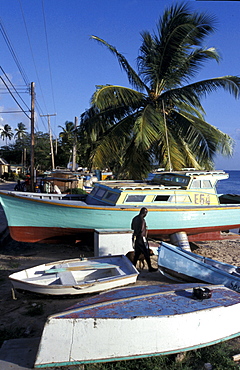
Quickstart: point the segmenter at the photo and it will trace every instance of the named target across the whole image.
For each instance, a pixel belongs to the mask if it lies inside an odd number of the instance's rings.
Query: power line
[[[29,85],[29,81],[25,72],[19,61],[11,43],[11,42],[6,32],[5,28],[1,19],[0,20],[0,30],[5,41],[14,60],[17,66],[24,81],[26,85]]]
[[[14,86],[9,79],[6,74],[1,67],[0,67],[3,72],[6,79],[7,79],[8,83],[7,84],[1,76],[0,78],[7,90],[7,92],[0,87],[1,93],[9,93],[20,108],[23,113],[30,119],[30,117],[26,113],[31,111],[26,104],[19,94],[22,92],[26,92],[26,87],[24,91],[22,91],[23,88],[21,87],[21,91]],[[30,92],[30,85],[29,80],[25,72],[18,59],[10,40],[8,36],[5,28],[1,19],[0,20],[0,31],[7,45],[9,50],[26,85]],[[19,3],[26,32],[31,53],[36,74],[44,105],[46,110],[47,110],[43,92],[42,90],[40,81],[37,69],[31,44],[29,35],[26,21],[24,15],[23,9],[21,4],[21,0],[19,0]],[[45,35],[47,46],[48,58],[50,74],[51,85],[53,102],[54,106],[55,106],[53,91],[52,76],[50,62],[50,55],[49,51],[47,33],[45,16],[44,9],[44,5],[42,1],[42,6],[44,22]],[[27,108],[27,110],[24,110],[21,105],[14,96],[13,94],[16,94]],[[36,107],[40,118],[42,110],[38,102],[36,102]],[[19,113],[19,111],[7,111],[2,113]],[[42,122],[45,129],[47,132],[47,128],[42,118]]]
[[[11,86],[11,87],[13,90],[18,96],[24,104],[28,110],[29,112],[30,110],[30,109],[22,98],[19,93],[14,86],[1,66],[0,67],[0,68],[4,75],[7,80]],[[29,87],[27,91],[29,94]],[[10,91],[12,90],[8,88],[9,92]]]
[[[19,0],[19,3],[25,28],[31,53],[34,66],[39,86],[41,94],[45,108],[45,111],[47,111],[46,103],[44,97],[37,68],[32,47],[27,25],[24,14],[23,8],[21,2],[21,0]],[[44,8],[43,2],[42,4],[43,15],[44,23],[45,35],[47,46],[48,59],[50,74],[50,79],[52,92],[52,96],[54,107],[55,110],[55,103],[53,94],[53,90],[52,77],[49,52],[48,42],[45,17]],[[39,114],[43,112],[38,102],[36,100],[36,107],[40,117],[44,116],[41,114]],[[42,122],[45,129],[47,132],[47,129],[45,123],[42,118]]]
[[[21,106],[16,99],[13,94],[9,89],[8,86],[2,77],[0,75],[0,78],[6,87],[12,97],[16,103],[20,108],[23,113],[30,119],[30,116],[28,116]],[[30,112],[30,110],[27,111]]]
[[[44,8],[44,0],[42,0],[42,7],[44,23],[45,36],[46,40],[47,52],[48,57],[48,61],[50,76],[51,89],[52,93],[52,97],[53,101],[54,109],[56,112],[55,105],[55,101],[53,91],[53,87],[52,72],[50,60],[49,46],[47,34],[46,20]]]
[[[21,11],[24,24],[26,33],[27,35],[29,46],[32,58],[35,71],[37,78],[37,79],[42,96],[43,102],[45,106],[45,110],[46,108],[47,110],[46,105],[44,98],[44,95],[42,90],[40,81],[37,68],[35,61],[33,50],[31,44],[30,38],[28,30],[27,25],[24,14],[22,6],[21,1],[19,0],[19,3]]]

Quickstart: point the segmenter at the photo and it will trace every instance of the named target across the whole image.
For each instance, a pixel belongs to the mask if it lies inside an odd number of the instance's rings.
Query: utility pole
[[[76,169],[76,132],[78,119],[79,118],[75,117],[74,129],[74,133],[73,148],[73,154],[72,167],[72,171],[75,171]]]
[[[30,189],[31,187],[31,192],[34,192],[35,182],[34,163],[34,125],[35,107],[35,84],[33,81],[31,84],[31,165],[30,176],[31,180],[30,185],[31,183]]]
[[[50,145],[51,152],[52,164],[52,170],[54,170],[55,169],[54,154],[53,148],[52,137],[50,122],[50,116],[56,116],[56,114],[47,114],[45,115],[40,115],[40,117],[48,117],[48,127],[49,131]]]

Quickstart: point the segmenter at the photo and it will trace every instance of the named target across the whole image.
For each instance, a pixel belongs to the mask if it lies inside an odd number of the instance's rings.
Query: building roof
[[[9,164],[5,159],[1,158],[0,159],[0,165],[9,165]]]

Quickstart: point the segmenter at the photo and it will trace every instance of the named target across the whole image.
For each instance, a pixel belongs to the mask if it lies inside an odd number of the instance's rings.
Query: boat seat
[[[58,272],[58,276],[60,279],[62,285],[67,285],[72,286],[77,285],[77,283],[71,271],[66,271],[68,270],[64,271]]]

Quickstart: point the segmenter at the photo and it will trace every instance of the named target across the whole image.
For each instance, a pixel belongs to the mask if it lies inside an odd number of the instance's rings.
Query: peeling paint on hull
[[[192,298],[192,289],[198,284],[174,284],[176,285],[152,286],[138,286],[130,288],[113,290],[85,300],[61,313],[49,317],[44,328],[35,364],[35,368],[41,368],[55,366],[73,365],[94,362],[114,361],[176,353],[214,344],[240,335],[240,323],[238,319],[240,306],[240,295],[222,286],[209,286],[212,291],[212,298],[200,301]],[[143,341],[137,340],[140,334]]]

